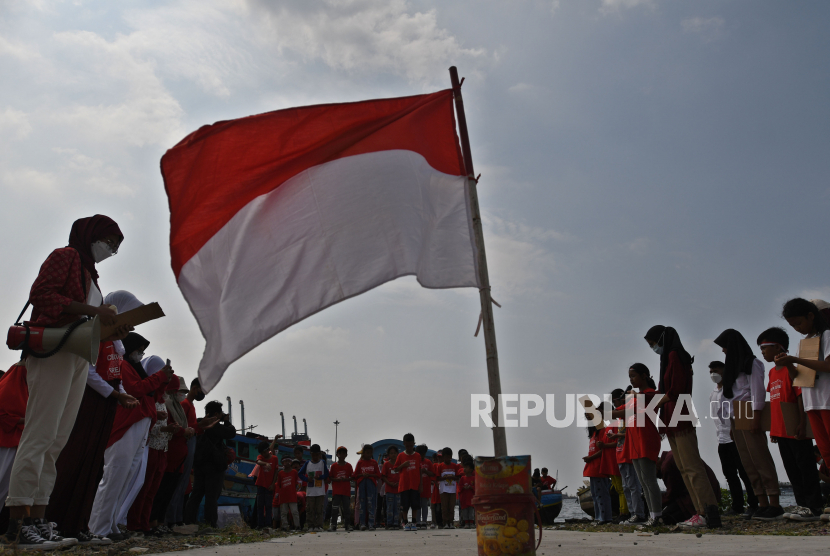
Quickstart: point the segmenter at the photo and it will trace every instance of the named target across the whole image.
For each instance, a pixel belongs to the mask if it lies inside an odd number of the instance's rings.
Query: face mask
[[[658,346],[660,345],[656,344],[652,346],[652,349],[656,354],[661,355],[663,352],[663,346]]]
[[[179,403],[183,402],[186,398],[186,394],[182,393],[178,393],[176,398]]]
[[[91,245],[91,253],[94,260],[97,263],[101,262],[106,259],[114,255],[112,248],[106,243],[102,241],[97,241]]]
[[[139,363],[144,357],[144,352],[134,352],[131,356],[132,361]]]
[[[722,375],[718,373],[710,373],[710,377],[712,381],[716,384],[718,384],[722,382]]]

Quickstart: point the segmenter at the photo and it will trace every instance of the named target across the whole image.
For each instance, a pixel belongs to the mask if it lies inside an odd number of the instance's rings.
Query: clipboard
[[[798,404],[791,402],[781,402],[781,408],[787,436],[795,437],[796,430],[799,420]],[[810,420],[805,416],[806,423],[805,436],[807,438],[815,438],[811,427]]]
[[[753,430],[753,425],[756,419],[761,418],[761,431],[769,431],[771,427],[770,402],[766,402],[764,409],[760,412],[760,416],[752,410],[752,401],[740,401],[736,400],[732,402],[733,406],[733,412],[735,429],[744,431]]]
[[[807,338],[800,341],[799,346],[799,358],[818,361],[820,348],[820,335],[812,338]],[[793,381],[793,386],[802,387],[814,387],[816,379],[816,371],[805,366],[801,365],[796,365],[797,374]]]
[[[582,406],[586,411],[586,419],[588,416],[588,409],[593,408],[596,412],[596,409],[593,404],[589,396],[586,395],[578,399],[578,400]],[[589,420],[593,426],[600,430],[605,429],[605,424],[600,413],[599,416]]]
[[[154,302],[149,304],[144,305],[116,316],[116,321],[114,325],[101,327],[101,338],[106,338],[112,335],[119,326],[123,325],[136,326],[166,316],[158,303]]]

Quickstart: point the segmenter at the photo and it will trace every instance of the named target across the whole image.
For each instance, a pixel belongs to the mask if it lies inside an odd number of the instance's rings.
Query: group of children
[[[453,462],[453,449],[446,447],[430,457],[424,444],[416,446],[414,436],[408,432],[403,438],[404,452],[393,445],[376,461],[371,444],[364,444],[354,465],[346,461],[348,449],[340,445],[336,451],[336,461],[329,466],[317,443],[310,447],[311,460],[302,462],[302,447],[296,447],[292,458],[286,453],[280,462],[273,451],[274,443],[261,442],[255,470],[257,490],[257,522],[260,527],[271,525],[285,530],[307,528],[309,532],[336,531],[339,516],[343,516],[343,527],[350,532],[356,526],[363,531],[374,531],[378,525],[388,530],[414,531],[429,528],[454,529],[456,500],[460,508],[459,527],[475,529],[475,516],[472,501],[475,491],[475,467],[473,458],[465,451],[459,451],[460,464]],[[329,485],[331,485],[331,515],[329,525],[324,525],[325,505]],[[352,484],[354,484],[354,504],[352,504]],[[272,508],[279,508],[279,519]]]
[[[709,400],[717,428],[719,459],[732,496],[732,511],[752,520],[830,521],[830,508],[823,508],[821,481],[830,482],[825,462],[830,461],[830,304],[825,301],[794,298],[784,305],[782,315],[795,332],[818,343],[817,353],[789,355],[789,336],[783,328],[772,327],[759,334],[756,342],[765,361],[774,364],[765,385],[765,368],[741,333],[729,328],[714,340],[725,354],[725,360],[709,363],[710,379],[717,385]],[[649,345],[660,357],[659,385],[655,383],[647,366],[637,362],[628,369],[629,387],[612,391],[611,426],[589,426],[589,448],[583,475],[589,477],[597,524],[612,522],[610,487],[619,494],[620,520],[651,527],[676,521],[676,511],[664,516],[666,500],[657,482],[665,457],[659,457],[663,435],[669,440],[672,461],[682,478],[692,515],[679,524],[684,528],[720,527],[719,489],[713,488],[711,471],[701,458],[687,396],[692,394],[692,357],[686,352],[675,329],[656,325],[644,336]],[[779,480],[768,442],[776,443],[796,500],[796,507],[786,513],[780,502]],[[815,375],[814,385],[798,387],[792,384],[798,375]],[[737,426],[733,405],[747,416],[750,427]],[[769,412],[770,428],[769,442],[762,424],[765,410]],[[660,428],[649,416],[648,409],[659,409]],[[747,492],[747,508],[744,501],[741,479]],[[807,435],[810,428],[815,442]]]

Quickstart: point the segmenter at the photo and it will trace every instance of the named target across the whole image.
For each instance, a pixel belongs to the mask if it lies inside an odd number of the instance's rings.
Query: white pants
[[[105,450],[103,476],[96,493],[88,527],[92,533],[103,536],[113,533],[118,533],[117,522],[118,513],[130,491],[130,480],[134,471],[137,475],[142,460],[149,431],[150,419],[145,418],[129,427],[123,437]]]
[[[9,487],[9,483],[12,467],[15,459],[15,455],[17,451],[17,447],[0,447],[0,511],[2,511],[4,507],[4,503]]]
[[[25,425],[12,469],[6,506],[47,506],[56,478],[56,462],[72,431],[85,389],[89,363],[79,356],[63,351],[43,360],[28,356],[26,361],[29,396],[26,410]]]
[[[116,524],[127,524],[128,514],[134,502],[142,488],[145,482],[149,451],[149,446],[145,446],[141,454],[141,459],[131,469],[127,496],[122,503],[116,520]]]

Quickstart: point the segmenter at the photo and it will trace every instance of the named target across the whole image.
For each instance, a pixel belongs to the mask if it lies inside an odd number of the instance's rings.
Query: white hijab
[[[115,306],[119,314],[121,314],[139,307],[145,305],[131,293],[123,290],[118,290],[108,294],[104,299],[104,304]]]
[[[159,371],[166,366],[165,361],[160,357],[156,355],[152,355],[144,358],[141,362],[143,368],[148,377],[153,375]]]

